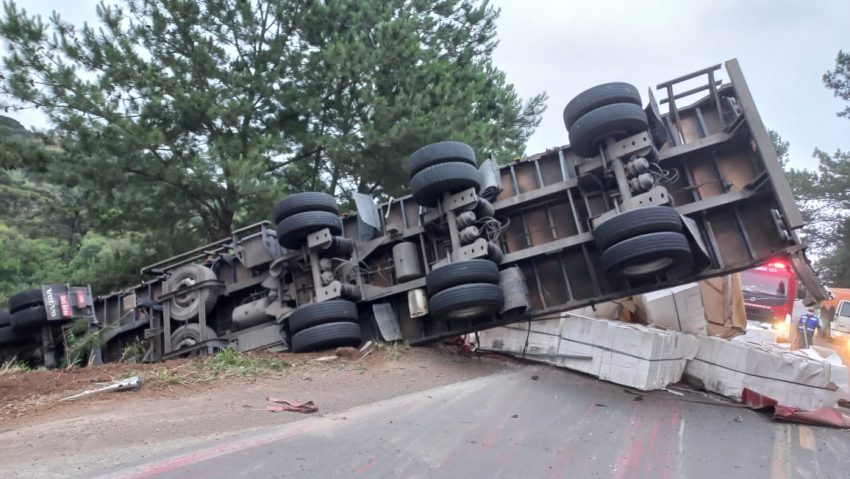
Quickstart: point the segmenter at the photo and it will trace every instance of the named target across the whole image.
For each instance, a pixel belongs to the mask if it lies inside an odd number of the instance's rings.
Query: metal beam
[[[573,178],[566,181],[563,181],[546,186],[527,193],[519,194],[493,203],[494,208],[501,213],[514,207],[519,206],[528,206],[529,203],[549,197],[570,189],[578,184],[577,179]]]
[[[741,189],[705,198],[699,201],[679,206],[675,208],[681,215],[690,215],[697,212],[705,211],[722,206],[739,202],[759,194],[751,190],[745,189]]]
[[[532,257],[557,252],[566,248],[579,245],[586,242],[592,241],[593,237],[591,233],[587,232],[560,239],[547,243],[538,246],[534,246],[511,253],[505,255],[503,262],[504,264],[517,262]]]
[[[804,224],[802,216],[794,201],[794,197],[789,184],[780,165],[771,141],[756,106],[737,60],[733,59],[726,62],[726,69],[753,139],[762,158],[767,172],[773,186],[788,229],[793,230],[801,228]]]

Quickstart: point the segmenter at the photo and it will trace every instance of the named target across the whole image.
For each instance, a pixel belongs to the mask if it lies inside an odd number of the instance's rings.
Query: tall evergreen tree
[[[850,151],[837,150],[831,154],[815,148],[814,156],[818,161],[817,171],[790,169],[786,172],[797,200],[801,207],[808,223],[804,230],[807,241],[813,248],[822,277],[831,285],[839,287],[850,287],[850,217],[847,213],[850,209]],[[850,102],[850,54],[840,51],[837,56],[835,69],[824,73],[823,78],[825,86],[833,91],[837,98]],[[840,117],[850,118],[850,105],[836,114]]]
[[[492,61],[498,11],[485,1],[465,0],[128,0],[97,6],[98,25],[74,26],[55,14],[47,22],[8,2],[0,28],[8,52],[3,61],[0,91],[16,100],[17,107],[38,107],[46,113],[65,153],[55,167],[65,182],[79,187],[91,216],[92,226],[101,231],[143,231],[199,228],[199,239],[216,240],[229,234],[234,226],[266,217],[274,198],[285,192],[304,189],[323,190],[339,195],[352,190],[397,195],[407,189],[403,159],[421,145],[446,138],[470,142],[479,151],[510,157],[521,153],[544,108],[545,93],[523,102]]]

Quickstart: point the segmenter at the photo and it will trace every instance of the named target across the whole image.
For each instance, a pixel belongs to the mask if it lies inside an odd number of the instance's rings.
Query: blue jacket
[[[814,334],[815,330],[819,327],[819,317],[814,314],[810,313],[804,313],[800,318],[798,325],[798,329],[800,333],[810,334],[808,335]]]

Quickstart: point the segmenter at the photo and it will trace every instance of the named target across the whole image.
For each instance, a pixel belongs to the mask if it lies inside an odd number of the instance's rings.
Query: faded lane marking
[[[815,451],[815,440],[813,432],[811,428],[804,425],[799,425],[799,442],[801,447],[810,451]]]
[[[791,443],[791,428],[789,424],[777,425],[774,431],[774,438],[771,468],[771,479],[787,479],[789,474]]]

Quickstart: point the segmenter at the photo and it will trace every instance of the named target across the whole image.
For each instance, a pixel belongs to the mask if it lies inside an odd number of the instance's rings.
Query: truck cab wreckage
[[[101,329],[103,361],[117,361],[125,345],[144,339],[149,343],[145,360],[154,361],[229,346],[241,351],[264,349],[299,352],[338,346],[356,346],[366,339],[403,340],[418,345],[514,322],[551,318],[562,311],[747,269],[782,255],[789,258],[806,290],[816,298],[826,295],[804,256],[804,246],[795,232],[804,224],[736,59],[723,66],[719,64],[657,85],[660,102],[650,89],[647,106],[634,86],[622,83],[603,84],[579,94],[563,111],[570,145],[500,165],[491,157],[479,164],[471,147],[450,141],[428,145],[409,157],[410,195],[377,205],[368,195],[354,194],[355,214],[340,214],[334,197],[313,191],[292,195],[273,205],[274,224],[265,221],[234,231],[233,236],[143,268],[153,279],[119,292],[90,299],[94,309],[92,326]],[[12,326],[21,309],[11,311]]]

